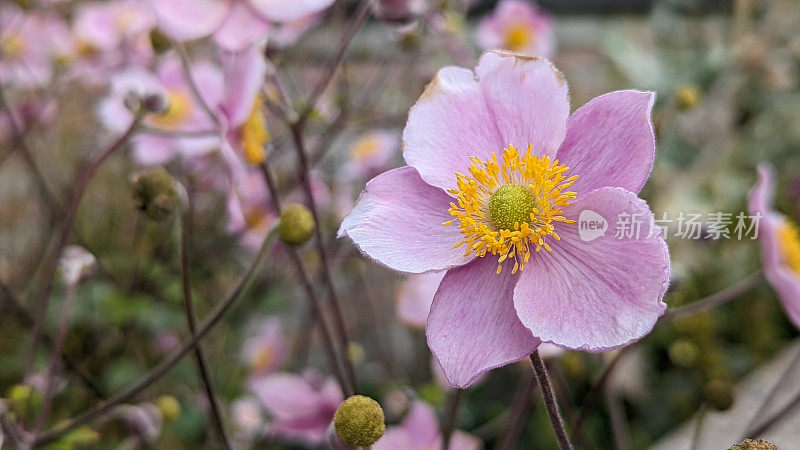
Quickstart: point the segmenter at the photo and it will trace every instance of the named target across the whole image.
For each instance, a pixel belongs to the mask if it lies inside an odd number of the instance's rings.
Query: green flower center
[[[496,189],[489,199],[489,214],[492,222],[498,230],[513,230],[516,223],[522,224],[530,221],[536,205],[536,198],[532,190],[525,186],[513,184],[505,184]]]

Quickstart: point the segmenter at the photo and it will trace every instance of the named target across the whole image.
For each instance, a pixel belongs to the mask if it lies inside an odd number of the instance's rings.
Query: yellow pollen
[[[778,239],[782,257],[785,265],[789,268],[800,278],[800,231],[796,225],[786,220],[780,227],[778,231]]]
[[[271,364],[274,358],[274,352],[272,348],[267,346],[263,346],[257,353],[254,358],[252,362],[252,367],[254,371],[259,372],[263,372],[267,370]]]
[[[267,221],[267,216],[261,210],[255,209],[246,214],[245,219],[245,223],[247,228],[252,230],[258,228]]]
[[[165,112],[153,116],[151,119],[154,124],[166,127],[173,127],[178,126],[188,119],[191,113],[192,106],[192,102],[188,94],[184,91],[172,90],[167,92],[168,106]]]
[[[5,37],[0,41],[0,54],[8,58],[16,58],[23,54],[26,48],[26,43],[22,36],[17,34],[16,34]]]
[[[531,250],[537,252],[544,248],[548,253],[552,249],[546,240],[551,239],[560,240],[553,222],[575,223],[564,217],[562,208],[570,206],[570,201],[576,198],[576,192],[566,191],[577,180],[577,175],[565,176],[569,168],[546,156],[533,156],[531,144],[523,155],[512,144],[504,150],[500,162],[494,152],[485,162],[473,157],[469,168],[470,176],[456,173],[457,188],[447,191],[456,196],[457,201],[450,204],[449,213],[456,219],[442,224],[446,226],[456,223],[464,239],[456,244],[455,248],[465,246],[465,256],[473,255],[480,257],[490,254],[498,256],[498,275],[502,269],[502,263],[507,259],[515,259],[513,273],[522,270],[531,257]]]
[[[361,162],[369,158],[377,153],[381,144],[380,138],[376,135],[371,134],[360,139],[352,146],[350,153],[351,160],[355,162]]]
[[[512,51],[520,51],[526,48],[534,38],[534,32],[527,26],[523,24],[515,24],[508,27],[505,32],[504,40],[505,48]]]
[[[241,141],[244,152],[245,159],[252,165],[260,165],[265,159],[264,145],[270,140],[270,134],[266,124],[266,119],[261,109],[262,99],[261,95],[257,95],[251,113],[249,117],[242,127],[241,134]]]

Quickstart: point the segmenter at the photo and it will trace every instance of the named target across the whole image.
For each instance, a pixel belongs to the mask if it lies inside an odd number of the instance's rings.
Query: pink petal
[[[424,328],[434,296],[446,272],[435,272],[411,276],[401,285],[397,300],[397,313],[400,318],[406,325],[420,328]]]
[[[372,447],[373,450],[395,450],[399,449],[410,450],[424,450],[424,448],[417,445],[413,437],[403,428],[399,426],[392,426],[387,428],[384,434]]]
[[[533,352],[540,342],[521,323],[513,307],[513,291],[519,275],[512,275],[509,267],[505,267],[501,274],[496,274],[497,259],[491,255],[475,260],[468,265],[451,270],[446,274],[434,299],[427,325],[427,336],[429,346],[441,365],[450,383],[458,387],[466,387],[482,373],[518,360]]]
[[[271,416],[283,420],[287,420],[294,417],[304,417],[314,412],[319,406],[318,394],[302,376],[286,373],[277,373],[250,380],[249,389],[257,396]]]
[[[481,58],[475,71],[485,94],[486,100],[503,139],[503,148],[511,144],[520,149],[525,149],[529,143],[533,146],[534,154],[554,155],[565,137],[570,108],[568,86],[560,72],[547,60],[504,52],[487,52]],[[497,153],[501,149],[492,149]]]
[[[435,441],[440,432],[439,422],[434,409],[428,404],[419,400],[415,400],[412,404],[411,409],[403,420],[401,425],[419,446],[421,448],[426,448]]]
[[[460,430],[455,430],[453,432],[448,450],[478,450],[482,448],[482,442],[478,437]]]
[[[230,127],[235,128],[244,123],[251,114],[256,97],[263,85],[267,67],[265,59],[258,48],[251,47],[245,51],[235,54],[222,54],[222,60],[226,83],[224,99],[222,107],[228,117]]]
[[[308,15],[319,12],[327,8],[333,4],[333,0],[247,0],[255,10],[269,20],[276,22],[288,22],[296,20]]]
[[[242,1],[235,1],[230,9],[230,13],[221,26],[214,34],[214,40],[222,49],[233,52],[239,52],[244,50],[266,37],[270,27],[268,23],[259,17]]]
[[[579,109],[570,117],[567,128],[567,135],[557,154],[559,161],[572,169],[571,173],[579,176],[572,189],[579,193],[586,193],[594,189],[607,186],[620,187],[635,193],[639,192],[645,183],[652,168],[655,157],[655,139],[651,117],[655,93],[627,90],[612,92],[595,98]]]
[[[765,275],[769,283],[777,293],[784,309],[792,322],[800,329],[800,276],[786,266],[783,262],[778,234],[787,219],[773,209],[772,205],[774,192],[774,169],[767,165],[759,165],[758,170],[758,181],[750,193],[748,200],[749,215],[753,216],[760,214],[758,233],[758,238],[761,248],[761,257]]]
[[[219,28],[229,13],[229,2],[222,0],[149,0],[158,17],[160,30],[170,38],[180,41],[187,41],[201,38],[209,35]]]
[[[646,203],[633,193],[620,188],[600,188],[578,199],[565,212],[565,216],[577,222],[557,228],[561,241],[551,241],[552,252],[535,253],[523,271],[514,293],[514,305],[523,324],[539,339],[572,349],[600,351],[621,347],[648,334],[667,306],[661,301],[668,285],[670,263],[667,247],[658,228],[648,237],[651,214]],[[579,214],[587,209],[603,217],[609,224],[604,236],[585,242],[578,236]],[[616,238],[617,232],[626,230],[618,225],[617,218],[623,212],[642,221],[638,238]]]
[[[442,270],[468,263],[471,257],[465,257],[463,248],[456,249],[452,246],[461,240],[461,232],[453,225],[443,227],[442,223],[451,220],[448,210],[451,199],[445,192],[424,182],[413,167],[403,167],[383,173],[369,182],[353,210],[342,222],[338,236],[349,236],[362,251],[372,258],[394,270],[411,273],[421,273],[433,270]]]
[[[423,180],[431,185],[449,189],[456,187],[456,172],[467,173],[471,156],[485,159],[491,152],[500,152],[505,145],[485,101],[480,85],[471,70],[454,67],[447,67],[440,70],[411,110],[403,134],[403,155],[408,165],[416,168]]]

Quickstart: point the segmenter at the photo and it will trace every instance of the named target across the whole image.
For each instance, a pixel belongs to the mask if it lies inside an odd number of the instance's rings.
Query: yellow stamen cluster
[[[778,231],[778,236],[779,244],[784,263],[788,267],[800,278],[800,231],[796,225],[785,220]]]
[[[153,116],[151,120],[157,125],[163,126],[168,128],[179,126],[189,118],[192,110],[192,100],[187,92],[179,90],[172,90],[167,92],[168,107],[163,113]]]
[[[357,141],[352,147],[350,152],[351,160],[355,162],[361,162],[366,160],[375,155],[380,148],[381,144],[380,138],[375,135],[368,135]]]
[[[562,208],[567,207],[576,196],[575,192],[565,190],[573,185],[578,175],[564,176],[569,168],[546,156],[533,156],[531,144],[523,155],[512,145],[503,150],[501,162],[494,153],[484,162],[473,156],[469,169],[471,176],[457,173],[457,188],[448,191],[457,197],[457,203],[451,203],[449,213],[457,219],[445,222],[446,227],[456,221],[464,239],[456,244],[455,248],[466,246],[465,257],[473,253],[479,258],[488,254],[499,255],[497,273],[501,273],[503,261],[513,257],[515,261],[512,273],[522,270],[531,257],[531,246],[536,253],[543,248],[549,252],[551,248],[545,239],[551,236],[556,240],[560,239],[554,228],[554,222],[575,223],[563,216]],[[520,188],[500,189],[511,184],[527,188],[530,192],[521,192]],[[497,202],[509,202],[508,208],[504,208]],[[518,222],[519,217],[526,217],[528,221]],[[524,209],[525,216],[520,214],[520,208]]]
[[[0,54],[5,57],[10,59],[18,57],[24,53],[26,49],[26,43],[23,37],[17,34],[13,34],[0,39]]]
[[[534,38],[534,32],[529,27],[521,23],[509,26],[504,33],[505,49],[513,51],[520,51],[526,48]]]
[[[252,362],[252,368],[257,372],[262,372],[267,370],[270,366],[274,360],[275,353],[273,349],[268,346],[263,346],[257,353],[254,358]]]
[[[259,165],[264,161],[265,157],[264,145],[270,140],[270,134],[266,124],[266,120],[261,108],[262,100],[261,95],[258,95],[255,101],[249,117],[242,127],[241,134],[241,139],[245,157],[248,162],[253,165]]]

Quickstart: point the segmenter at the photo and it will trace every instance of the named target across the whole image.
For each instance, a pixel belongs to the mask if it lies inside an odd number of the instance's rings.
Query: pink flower
[[[68,29],[60,18],[32,13],[28,13],[6,2],[0,8],[0,82],[12,84],[17,87],[26,88],[44,86],[51,82],[55,65],[58,60],[67,56],[70,45]]]
[[[258,326],[257,332],[247,339],[243,347],[243,357],[254,375],[262,375],[273,371],[281,367],[287,355],[288,348],[288,344],[283,334],[283,329],[280,320],[274,316],[263,320]]]
[[[410,327],[421,328],[425,327],[432,303],[436,292],[446,272],[432,272],[423,274],[411,276],[401,284],[398,293],[396,305],[396,312],[401,321]]]
[[[502,0],[497,6],[494,12],[481,20],[476,31],[476,40],[481,47],[488,50],[493,49],[502,49],[537,56],[550,58],[553,54],[555,49],[555,42],[552,19],[532,2],[520,0]]]
[[[376,130],[363,134],[351,144],[349,151],[349,159],[344,168],[345,174],[350,177],[371,178],[391,167],[393,160],[396,156],[400,141],[398,133],[386,130]]]
[[[235,180],[234,188],[229,191],[227,206],[228,218],[227,228],[229,232],[239,235],[241,243],[247,248],[254,251],[259,249],[266,235],[277,220],[278,216],[271,206],[271,201],[261,174],[253,170],[246,173],[246,177]]]
[[[559,72],[546,60],[492,51],[483,55],[475,71],[454,67],[442,68],[411,111],[403,134],[406,166],[386,172],[370,181],[350,215],[342,222],[338,236],[349,236],[364,253],[392,269],[409,273],[447,271],[436,293],[427,322],[427,341],[453,386],[465,387],[482,372],[519,360],[532,352],[542,341],[573,349],[603,351],[624,346],[648,333],[667,306],[662,301],[669,279],[669,253],[657,227],[650,228],[650,209],[637,195],[648,178],[655,156],[655,140],[650,116],[655,94],[636,91],[619,91],[600,96],[569,115],[568,85]],[[636,235],[630,237],[619,218],[638,217]],[[578,218],[585,227],[607,224],[601,233],[579,233]]]
[[[410,450],[441,450],[443,445],[441,432],[435,412],[431,406],[419,400],[414,400],[409,412],[403,420],[400,425],[387,427],[383,437],[372,446],[373,450],[393,450],[397,449]],[[451,436],[449,450],[476,450],[481,448],[481,442],[477,437],[456,429]]]
[[[159,17],[159,25],[162,31],[172,38],[181,41],[198,39],[212,34],[217,44],[224,49],[236,52],[243,50],[258,41],[266,38],[272,23],[282,23],[291,22],[324,10],[332,4],[334,0],[150,0]]]
[[[317,446],[325,438],[327,429],[339,404],[343,401],[343,395],[338,385],[333,378],[322,378],[316,374],[308,373],[303,376],[287,373],[276,373],[251,380],[249,387],[251,392],[259,399],[272,420],[268,427],[268,433],[278,438]]]
[[[193,95],[176,54],[169,54],[161,62],[155,75],[141,69],[130,69],[117,74],[111,81],[110,94],[98,105],[98,115],[102,123],[112,131],[121,132],[128,128],[134,116],[125,106],[125,97],[130,92],[135,92],[141,96],[160,93],[165,96],[168,106],[164,113],[151,115],[143,122],[147,125],[170,131],[189,132],[200,132],[214,130],[214,124]],[[133,156],[138,163],[145,165],[164,164],[180,154],[185,157],[192,157],[206,154],[219,147],[219,138],[214,135],[176,137],[147,134],[138,134],[132,138]],[[206,103],[212,108],[220,104],[223,97],[224,83],[222,72],[214,65],[208,62],[196,62],[191,69],[194,80]]]
[[[765,276],[777,294],[782,303],[784,309],[792,322],[800,329],[800,232],[796,224],[786,217],[773,209],[774,173],[773,169],[767,165],[759,165],[758,170],[758,181],[751,191],[748,200],[749,212],[751,216],[760,216],[758,227],[758,237],[761,247],[761,257]]]
[[[231,406],[231,419],[236,429],[241,432],[246,440],[258,434],[265,426],[261,405],[257,399],[248,396],[234,401]]]

